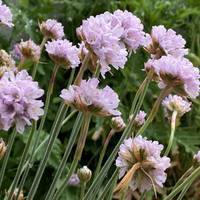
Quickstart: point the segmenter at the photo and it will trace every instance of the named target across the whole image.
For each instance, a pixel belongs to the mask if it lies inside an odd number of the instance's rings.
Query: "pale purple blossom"
[[[184,115],[185,113],[190,111],[191,109],[191,102],[189,102],[186,100],[184,100],[181,96],[175,95],[171,95],[171,94],[165,98],[162,102],[163,107],[164,105],[166,115],[168,116],[168,112],[170,112],[177,111],[177,112],[180,117]]]
[[[80,180],[77,174],[72,174],[69,179],[67,183],[68,185],[72,186],[76,186],[80,185]]]
[[[169,56],[162,56],[160,59],[156,60],[149,60],[145,65],[145,69],[152,69],[154,72],[158,77],[157,79],[159,83],[159,88],[163,88],[167,86],[171,87],[178,93],[182,95],[191,97],[192,98],[196,98],[199,94],[199,87],[200,83],[199,78],[200,78],[199,69],[193,66],[193,65],[188,59],[184,58],[174,58],[173,56],[167,55]]]
[[[134,124],[136,124],[138,126],[142,126],[145,122],[145,118],[147,114],[143,111],[139,111],[139,112],[136,116],[134,120]]]
[[[18,44],[16,44],[15,49],[15,50],[19,52],[18,53],[19,57],[27,59],[31,59],[32,61],[37,63],[39,61],[41,52],[40,51],[40,46],[36,44],[30,39],[27,41],[23,41],[23,40]]]
[[[104,116],[108,116],[112,115],[116,116],[121,114],[117,109],[119,103],[119,99],[117,93],[116,93],[108,86],[104,87],[103,89],[99,89],[98,86],[99,82],[97,78],[93,78],[86,81],[87,80],[82,80],[80,86],[75,85],[71,85],[68,89],[63,89],[61,92],[61,98],[63,98],[66,104],[70,105],[83,112],[91,112],[97,115]]]
[[[198,151],[197,154],[194,155],[193,159],[196,160],[199,164],[200,162],[200,151]]]
[[[43,34],[46,37],[52,39],[62,39],[64,36],[64,28],[61,23],[60,23],[54,19],[49,19],[45,21],[40,24],[40,30]]]
[[[175,31],[171,29],[167,29],[162,25],[158,25],[160,26],[154,26],[152,27],[151,34],[146,34],[146,39],[145,46],[148,52],[151,54],[152,58],[158,59],[159,58],[164,55],[171,55],[175,57],[182,57],[188,53],[188,51],[185,47],[186,42],[181,35],[177,35]]]
[[[129,186],[134,192],[137,188],[142,192],[152,189],[152,180],[155,185],[159,187],[163,187],[167,177],[165,170],[170,167],[170,158],[165,156],[161,157],[161,151],[163,150],[163,146],[156,141],[146,140],[148,139],[141,136],[136,136],[138,137],[126,139],[123,144],[121,144],[117,159],[116,160],[116,165],[119,169],[119,178],[122,178],[136,163],[140,163],[140,166],[134,174],[130,183],[129,182]]]
[[[16,126],[16,130],[22,134],[26,125],[31,125],[31,121],[33,120],[37,121],[42,114],[43,116],[43,108],[42,110],[43,102],[39,98],[43,95],[44,91],[38,87],[38,83],[33,81],[31,76],[29,76],[26,70],[22,70],[15,75],[12,71],[4,73],[4,74],[0,80],[0,128],[6,131],[12,127],[12,126]]]
[[[112,23],[113,26],[120,26],[123,28],[123,32],[121,36],[121,40],[127,45],[128,50],[131,50],[136,51],[140,45],[141,46],[144,42],[144,37],[145,33],[143,31],[143,24],[142,24],[140,19],[131,13],[126,10],[124,11],[120,10],[116,10],[113,14],[113,18]],[[116,20],[115,18],[116,16]]]
[[[73,44],[66,39],[62,40],[59,39],[57,40],[50,41],[45,45],[46,49],[46,50],[51,58],[54,62],[61,65],[65,65],[67,67],[71,67],[73,68],[78,67],[79,63],[80,65],[79,54],[78,56],[79,51],[77,47],[72,45]]]
[[[3,24],[9,27],[12,27],[13,26],[12,19],[12,14],[10,10],[10,8],[3,4],[2,3],[0,0],[0,24]]]
[[[110,71],[110,65],[117,69],[122,68],[123,70],[125,64],[127,60],[128,51],[136,51],[137,48],[144,43],[144,37],[143,26],[141,23],[140,19],[135,16],[130,12],[126,11],[116,10],[113,14],[108,12],[95,16],[96,17],[90,16],[87,20],[83,20],[82,24],[77,30],[77,34],[85,44],[85,46],[92,54],[94,56],[93,61],[99,61],[101,69],[100,70],[103,77],[104,77],[106,72]]]

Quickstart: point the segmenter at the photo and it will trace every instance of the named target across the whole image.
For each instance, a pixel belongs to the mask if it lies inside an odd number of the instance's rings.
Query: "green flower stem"
[[[81,183],[81,189],[80,196],[80,200],[82,200],[84,196],[86,187],[86,182],[82,182],[84,183]]]
[[[84,58],[81,66],[78,73],[76,78],[74,82],[75,85],[79,85],[82,79],[84,73],[87,68],[87,64],[90,58],[90,52],[88,52],[88,53]]]
[[[16,129],[14,129],[11,134],[9,138],[7,150],[5,156],[3,160],[3,162],[0,173],[0,188],[1,188],[4,176],[8,161],[13,145],[17,132]]]
[[[120,200],[125,200],[126,195],[126,191],[128,190],[125,190],[121,195]]]
[[[35,64],[33,68],[32,75],[32,77],[34,80],[37,72],[39,61],[36,63]],[[42,52],[45,44],[48,39],[49,38],[43,37],[43,39],[40,45],[40,55]]]
[[[61,162],[60,163],[50,187],[46,196],[45,199],[46,200],[52,199],[54,193],[56,189],[56,184],[61,176],[65,168],[67,160],[71,152],[72,148],[74,145],[78,134],[81,126],[82,124],[83,118],[83,114],[81,113],[79,113],[76,120],[69,140],[64,154]],[[71,114],[68,116],[69,117]],[[64,120],[65,121],[67,118]]]
[[[178,181],[173,188],[174,189],[182,183],[184,179],[188,177],[194,170],[194,168],[192,165],[181,177]]]
[[[12,198],[12,194],[14,193],[14,189],[15,190],[20,179],[20,177],[22,173],[22,168],[27,159],[31,144],[33,136],[35,132],[36,128],[36,122],[33,122],[33,123],[29,136],[28,140],[25,146],[25,148],[22,155],[20,162],[18,166],[16,174],[14,179],[9,190],[8,194],[11,194],[8,197],[8,199],[6,195],[5,199],[11,200]]]
[[[143,125],[139,130],[136,135],[136,136],[141,135],[142,135],[151,122],[152,122],[156,115],[158,111],[160,105],[164,97],[166,97],[171,91],[171,87],[167,88],[169,87],[167,87],[163,89],[157,99],[153,106],[153,107],[146,121]]]
[[[182,190],[180,194],[177,199],[178,200],[182,200],[182,199],[190,187],[195,180],[196,178],[195,176],[194,178],[190,180],[187,184]]]
[[[45,145],[49,138],[50,137],[46,137],[45,139],[39,146],[38,145],[39,141],[39,137],[41,132],[43,128],[44,122],[46,118],[46,116],[45,115],[45,119],[41,118],[43,119],[40,124],[37,135],[36,136],[35,142],[33,146],[32,152],[30,156],[28,161],[27,162],[23,167],[23,172],[26,169],[25,173],[23,174],[22,179],[20,183],[20,187],[23,188],[24,184],[29,172],[33,165],[35,156],[40,149]],[[54,124],[55,125],[58,117],[59,117],[61,111],[65,108],[65,104],[63,103],[62,102],[59,108],[55,119]],[[73,80],[75,72],[75,69],[72,69],[68,83],[67,87],[69,87],[71,84]],[[50,92],[48,92],[46,93],[50,95]],[[66,113],[67,111],[68,107],[67,109],[66,107]],[[65,116],[66,115],[62,116],[65,117]],[[37,145],[38,147],[37,149]],[[46,105],[45,106],[46,108]],[[68,119],[69,121],[69,118]]]
[[[60,111],[57,116],[55,120],[52,128],[50,132],[50,136],[48,140],[48,141],[44,154],[43,158],[41,161],[35,177],[33,181],[33,183],[28,194],[27,200],[33,200],[34,197],[38,187],[44,171],[46,167],[48,160],[50,156],[51,152],[53,148],[54,143],[59,133],[62,126],[61,125],[63,120],[64,120],[66,113],[68,109],[68,107],[65,108],[65,105],[63,104],[62,103]]]
[[[81,131],[79,136],[75,153],[74,158],[73,160],[70,168],[63,183],[62,183],[60,187],[56,192],[52,199],[53,200],[58,200],[60,196],[63,192],[67,186],[67,182],[70,177],[75,170],[77,166],[79,161],[81,158],[82,154],[85,144],[88,132],[91,117],[90,113],[86,113],[88,112],[84,113],[84,119]]]
[[[110,168],[116,156],[119,149],[119,147],[126,137],[131,133],[133,126],[134,119],[142,104],[148,88],[149,84],[151,80],[151,77],[149,77],[145,83],[145,86],[143,91],[142,91],[138,101],[138,103],[134,111],[134,113],[130,112],[130,115],[134,114],[132,119],[127,126],[122,135],[119,141],[112,152],[110,156],[107,160],[106,162],[97,176],[94,180],[87,192],[84,198],[84,200],[89,200],[97,195],[96,194],[95,192],[94,192],[96,188],[100,187],[101,184]],[[136,100],[133,100],[133,104],[135,101]]]
[[[116,169],[113,174],[112,176],[107,183],[104,188],[100,195],[97,199],[98,200],[103,200],[109,192],[110,194],[111,192],[111,196],[112,196],[114,188],[116,184],[118,177],[118,169]]]
[[[110,141],[110,140],[115,133],[115,130],[113,129],[112,128],[108,135],[104,143],[102,151],[101,151],[99,160],[94,174],[94,178],[97,176],[101,168],[103,159],[105,155],[108,145]]]
[[[185,179],[181,184],[174,189],[172,191],[169,195],[164,198],[164,200],[172,200],[177,194],[181,192],[184,188],[190,181],[195,180],[199,175],[200,177],[200,167],[199,167],[195,169],[190,176]]]
[[[75,113],[79,111],[76,110],[74,110],[63,120],[62,125],[63,126],[67,123],[72,116],[74,116]]]
[[[174,137],[176,126],[176,122],[177,112],[178,111],[174,110],[172,115],[171,124],[171,132],[169,140],[168,145],[164,154],[166,156],[168,156],[169,153],[173,144]]]

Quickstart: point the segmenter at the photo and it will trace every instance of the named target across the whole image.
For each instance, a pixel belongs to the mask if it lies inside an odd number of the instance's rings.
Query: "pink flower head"
[[[170,113],[174,111],[178,111],[177,112],[180,117],[184,115],[185,113],[190,111],[191,109],[191,103],[186,100],[184,100],[181,96],[173,95],[170,94],[170,95],[163,100],[162,105],[164,106],[166,114],[168,117],[168,112],[170,112]]]
[[[123,32],[121,36],[121,40],[126,44],[128,49],[131,50],[136,51],[138,47],[144,43],[144,37],[145,33],[143,31],[143,24],[142,24],[140,19],[131,13],[126,10],[124,11],[120,10],[116,10],[113,14],[113,18],[112,24],[116,26],[116,24],[117,24],[123,28]],[[115,18],[116,16],[116,20]]]
[[[97,115],[104,116],[116,115],[120,115],[121,114],[117,109],[119,103],[119,99],[117,93],[116,93],[108,86],[107,86],[102,89],[97,89],[99,82],[96,78],[93,78],[86,81],[87,80],[82,80],[80,86],[74,85],[70,86],[69,89],[62,89],[60,97],[64,99],[65,103],[70,105],[83,112],[91,112]]]
[[[152,58],[157,59],[164,55],[171,55],[175,57],[182,57],[188,53],[188,51],[185,47],[186,42],[181,35],[177,35],[175,31],[171,29],[168,29],[168,30],[162,25],[158,25],[160,26],[153,26],[152,29],[150,36],[149,34],[146,35],[146,39],[145,46],[148,52],[151,54]]]
[[[54,19],[49,19],[45,21],[40,24],[40,30],[45,37],[52,39],[62,39],[64,36],[64,28],[61,23],[58,22]]]
[[[194,155],[193,159],[199,163],[200,163],[200,151],[198,151],[197,154]]]
[[[4,6],[0,0],[0,24],[3,24],[9,27],[10,27],[14,26],[12,22],[12,14],[10,10],[10,8],[5,5]]]
[[[22,41],[18,44],[17,45],[14,49],[18,51],[19,52],[17,53],[22,55],[19,57],[23,57],[27,59],[31,59],[32,61],[37,63],[39,61],[40,57],[40,46],[35,44],[30,38],[28,41]]]
[[[61,65],[65,65],[66,67],[70,67],[74,68],[78,66],[80,63],[79,57],[78,55],[79,51],[77,47],[72,45],[73,44],[66,39],[62,40],[58,39],[59,40],[54,40],[50,42],[49,42],[45,45],[46,49],[46,50],[51,58],[54,62]]]
[[[192,98],[196,98],[199,94],[199,87],[200,83],[199,78],[200,78],[199,69],[193,66],[191,62],[188,59],[184,58],[174,58],[173,56],[167,55],[169,56],[163,56],[158,60],[150,60],[145,64],[145,68],[152,69],[159,78],[158,77],[159,83],[160,88],[167,86],[173,87],[174,90],[182,95],[188,96]]]
[[[116,160],[116,165],[119,169],[119,178],[122,178],[134,165],[140,163],[139,167],[135,173],[134,173],[132,178],[128,186],[134,191],[138,188],[142,192],[150,190],[152,187],[152,183],[159,187],[163,187],[163,183],[166,181],[167,175],[165,172],[166,169],[170,167],[170,158],[165,156],[161,157],[161,151],[163,150],[163,146],[156,141],[146,140],[148,139],[141,136],[136,136],[138,137],[126,139],[123,144],[121,144],[117,159]]]
[[[97,17],[90,16],[87,20],[83,20],[82,25],[77,29],[77,33],[78,35],[85,43],[86,48],[93,54],[95,62],[97,60],[98,60],[100,64],[101,69],[100,70],[103,77],[104,77],[106,72],[110,71],[110,65],[117,69],[122,68],[123,68],[127,60],[127,58],[128,52],[126,51],[125,44],[121,41],[121,37],[123,33],[124,29],[120,26],[118,25],[114,26],[112,23],[113,17],[112,13],[106,12],[105,13],[95,16]]]
[[[42,110],[43,103],[41,100],[37,100],[43,95],[44,91],[38,87],[38,83],[33,81],[31,76],[29,76],[26,70],[22,70],[15,75],[12,71],[4,73],[4,74],[0,80],[0,128],[7,131],[10,128],[15,125],[18,132],[23,133],[26,125],[31,125],[31,120],[38,120],[41,115],[43,115],[43,108]]]
[[[142,126],[145,122],[145,118],[147,114],[143,111],[139,111],[139,112],[136,116],[134,120],[134,123],[138,126]]]
[[[68,185],[72,186],[76,186],[80,185],[80,180],[77,174],[72,174],[67,183]]]

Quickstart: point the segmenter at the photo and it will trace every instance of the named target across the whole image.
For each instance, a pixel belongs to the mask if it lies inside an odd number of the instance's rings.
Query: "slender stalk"
[[[7,147],[8,146],[5,156],[3,160],[3,162],[0,173],[0,188],[1,188],[4,176],[8,161],[13,145],[17,132],[15,128],[12,132],[11,137],[10,135],[8,143]]]
[[[182,181],[189,176],[194,170],[194,167],[193,166],[189,168],[181,177],[178,181],[173,188],[174,189],[182,183],[180,182],[184,182]]]
[[[162,90],[159,96],[154,104],[152,109],[149,115],[149,116],[146,121],[143,125],[139,130],[136,135],[137,136],[143,134],[143,133],[149,125],[152,122],[156,115],[158,111],[160,105],[164,97],[168,95],[170,93],[171,89],[171,88],[166,87],[166,88]]]
[[[119,147],[124,140],[130,133],[132,130],[133,125],[133,121],[142,104],[144,98],[146,94],[151,78],[148,78],[145,84],[144,90],[142,91],[138,101],[139,102],[136,107],[134,111],[134,113],[130,112],[130,115],[133,114],[133,118],[132,119],[127,126],[122,135],[119,141],[112,152],[110,156],[107,160],[105,164],[103,166],[101,170],[97,176],[94,180],[87,192],[84,198],[84,200],[89,200],[97,194],[94,192],[96,188],[100,187],[100,185],[104,179],[117,154]],[[133,104],[135,101],[136,100],[133,100]]]
[[[54,122],[53,126],[50,132],[50,136],[48,140],[48,141],[44,154],[43,158],[41,161],[35,177],[33,181],[33,183],[28,194],[27,200],[33,200],[34,197],[38,187],[44,171],[46,167],[49,157],[53,148],[54,141],[55,141],[57,137],[62,126],[61,125],[62,122],[66,114],[68,106],[67,108],[64,108],[64,104],[62,104],[60,111],[57,116],[55,121]]]
[[[111,138],[112,138],[113,134],[114,136],[115,130],[113,129],[112,128],[106,139],[104,143],[102,151],[101,151],[99,160],[94,174],[94,178],[96,177],[100,170],[102,163],[104,157],[109,143]]]
[[[61,175],[63,172],[64,171],[67,160],[71,152],[72,148],[73,147],[75,142],[81,126],[82,125],[83,117],[82,113],[79,113],[76,120],[75,124],[74,124],[72,132],[69,140],[64,154],[61,162],[60,163],[50,187],[46,196],[45,199],[46,200],[52,199],[54,193],[56,189],[56,184],[61,176]],[[65,121],[67,119],[66,117]]]
[[[124,191],[121,195],[120,200],[125,200],[126,195],[126,191]]]
[[[83,199],[85,192],[86,186],[86,182],[83,182],[81,185],[80,199],[81,200]]]
[[[107,183],[104,188],[102,192],[101,191],[101,195],[96,199],[99,200],[103,200],[108,193],[109,192],[113,193],[114,187],[115,187],[118,176],[118,169],[116,169],[113,174],[112,176]]]
[[[171,200],[180,192],[181,192],[182,189],[192,180],[197,178],[200,174],[200,167],[199,167],[195,170],[194,170],[192,174],[188,177],[178,186],[174,189],[172,191],[169,195],[164,198],[164,200]]]
[[[173,111],[171,122],[171,132],[169,140],[168,145],[164,154],[166,157],[168,155],[170,151],[173,144],[174,136],[175,132],[176,124],[177,111],[175,111],[177,110]]]
[[[74,110],[63,120],[62,125],[63,126],[67,123],[72,116],[74,116],[74,115],[77,111],[78,110]]]
[[[185,195],[188,190],[194,181],[195,181],[196,177],[192,179],[187,183],[187,184],[182,190],[180,194],[177,199],[178,200],[182,200],[182,199]]]
[[[34,64],[34,67],[32,71],[32,77],[34,80],[37,72],[39,61],[38,62]],[[45,44],[48,39],[49,38],[43,37],[43,39],[40,45],[40,55],[42,52]]]
[[[82,154],[85,144],[88,132],[90,120],[91,118],[91,116],[88,112],[84,113],[84,121],[82,126],[81,133],[80,133],[76,149],[73,161],[64,181],[61,185],[59,189],[56,192],[52,199],[53,200],[58,200],[60,196],[67,186],[67,182],[70,177],[75,170],[78,164],[78,162],[81,158]]]
[[[9,197],[7,198],[5,199],[11,200],[15,189],[16,189],[18,183],[21,175],[22,173],[22,168],[27,159],[31,144],[33,136],[35,132],[36,128],[36,122],[33,122],[33,123],[29,136],[27,143],[26,142],[25,148],[22,155],[17,171],[14,179],[9,190],[8,194],[11,194],[7,196]]]
[[[44,145],[49,139],[49,137],[46,137],[45,139],[39,146],[38,145],[39,141],[39,136],[43,128],[44,122],[41,122],[41,123],[38,130],[38,134],[36,136],[35,142],[33,147],[32,152],[29,159],[25,165],[24,166],[22,171],[24,171],[25,168],[26,170],[24,174],[23,174],[21,182],[19,186],[19,187],[23,188],[24,184],[30,170],[33,165],[35,156],[37,153]],[[57,122],[57,120],[60,116],[60,112],[65,108],[65,104],[63,103],[61,103],[61,104],[56,115],[56,116],[53,127],[54,126],[55,126]],[[75,71],[76,70],[72,69],[68,83],[67,87],[72,83],[74,76]],[[65,114],[64,116],[62,116],[64,121]],[[67,113],[67,109],[66,107],[66,111]],[[38,147],[37,149],[37,145]],[[45,119],[44,120],[45,122]]]
[[[81,66],[78,73],[76,78],[74,82],[74,84],[79,85],[82,79],[84,73],[87,68],[87,64],[89,60],[90,56],[90,52],[87,52],[89,53],[85,56]]]

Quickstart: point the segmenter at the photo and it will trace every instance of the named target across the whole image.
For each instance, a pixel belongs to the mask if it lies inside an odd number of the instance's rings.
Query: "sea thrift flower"
[[[145,47],[146,45],[146,50],[151,54],[152,58],[159,59],[161,56],[166,55],[171,55],[175,57],[182,57],[188,53],[188,51],[185,47],[186,42],[181,35],[177,35],[175,31],[171,29],[168,29],[168,30],[162,25],[158,25],[160,26],[153,26],[152,29],[150,36],[148,33],[146,36],[146,42]]]
[[[149,60],[146,64],[146,68],[148,65],[148,69],[152,68],[158,77],[159,83],[159,87],[163,88],[167,86],[172,88],[178,93],[182,95],[188,96],[192,98],[196,98],[199,94],[199,87],[200,83],[199,78],[200,78],[199,69],[193,66],[191,62],[188,59],[184,58],[174,58],[174,57],[169,55],[167,56],[163,56],[158,60]]]
[[[30,38],[28,41],[21,41],[17,46],[22,58],[26,59],[30,59],[34,62],[37,63],[39,61],[40,57],[40,46],[35,44]]]
[[[83,168],[78,169],[77,174],[81,182],[83,182],[87,183],[89,180],[90,182],[90,180],[92,176],[92,171],[86,166],[81,167]]]
[[[10,8],[5,5],[4,6],[0,0],[0,24],[7,25],[5,26],[11,27],[13,26],[12,19],[12,14],[10,10]]]
[[[126,9],[125,11],[120,10],[116,10],[113,14],[114,18],[113,16],[112,25],[115,26],[120,26],[123,28],[123,32],[121,36],[121,40],[126,44],[128,49],[131,50],[136,51],[138,47],[144,43],[144,38],[143,25],[141,22],[141,20],[130,12],[129,13]],[[116,16],[117,19],[115,19]]]
[[[66,104],[70,105],[83,112],[91,112],[97,115],[104,116],[119,115],[121,114],[117,109],[119,103],[119,99],[117,93],[116,93],[108,86],[104,87],[103,89],[99,89],[97,88],[99,83],[98,79],[94,78],[93,78],[86,81],[87,80],[82,80],[80,86],[75,85],[71,85],[68,89],[63,89],[60,96],[63,98]]]
[[[44,91],[38,87],[38,83],[33,81],[31,76],[29,76],[26,70],[22,70],[15,75],[12,71],[4,73],[4,74],[0,81],[0,129],[7,131],[10,128],[15,125],[18,132],[23,134],[26,125],[31,125],[31,120],[38,120],[41,115],[43,115],[43,108],[42,110],[43,102],[37,99],[43,95]]]
[[[61,40],[57,39],[59,40],[54,40],[50,42],[49,42],[44,46],[46,46],[46,50],[51,58],[54,62],[60,65],[65,65],[66,67],[70,67],[74,68],[78,66],[80,63],[80,61],[78,55],[78,49],[76,46],[72,46],[72,43],[65,39],[63,40]]]
[[[170,95],[164,99],[162,103],[163,107],[164,106],[167,117],[168,116],[171,116],[171,114],[169,115],[168,112],[172,113],[173,111],[177,111],[179,117],[183,116],[185,113],[190,111],[191,109],[191,103],[186,100],[185,101],[182,97],[175,95]]]
[[[77,30],[77,34],[85,44],[86,48],[90,51],[94,58],[93,60],[99,60],[100,66],[100,70],[103,77],[104,77],[106,72],[110,71],[110,66],[108,65],[112,65],[115,69],[123,68],[127,60],[127,57],[128,53],[126,50],[124,42],[120,42],[120,37],[122,36],[123,32],[124,29],[120,26],[113,26],[112,24],[113,16],[110,12],[105,12],[105,13],[95,16],[97,17],[90,16],[87,20],[83,20],[82,24]]]
[[[125,124],[123,119],[121,118],[123,117],[118,116],[117,117],[113,117],[111,120],[111,124],[112,128],[116,131],[114,132],[120,132],[124,130],[126,126],[126,124]]]
[[[64,36],[64,28],[61,23],[60,23],[53,19],[49,19],[43,22],[39,25],[40,29],[40,30],[45,37],[47,38],[54,39],[62,39]]]
[[[5,143],[1,137],[0,139],[0,161],[4,156],[6,152],[7,148],[7,147]]]
[[[72,174],[67,183],[69,185],[74,186],[78,186],[80,184],[80,180],[77,174]]]
[[[143,111],[139,111],[139,112],[136,116],[134,120],[134,124],[137,126],[142,126],[145,122],[145,118],[147,114]]]
[[[138,136],[138,137],[126,139],[123,144],[121,144],[119,153],[117,154],[119,155],[116,161],[116,165],[119,169],[119,178],[122,178],[125,174],[129,172],[137,165],[136,171],[129,178],[129,182],[127,183],[133,191],[138,188],[142,192],[150,190],[152,188],[153,184],[159,187],[163,187],[163,183],[166,181],[167,175],[165,172],[166,169],[170,167],[170,158],[165,156],[161,158],[161,151],[163,150],[163,146],[156,141],[152,141],[142,137],[143,136]]]
[[[197,154],[194,155],[193,159],[199,163],[200,163],[200,151],[198,151]]]

